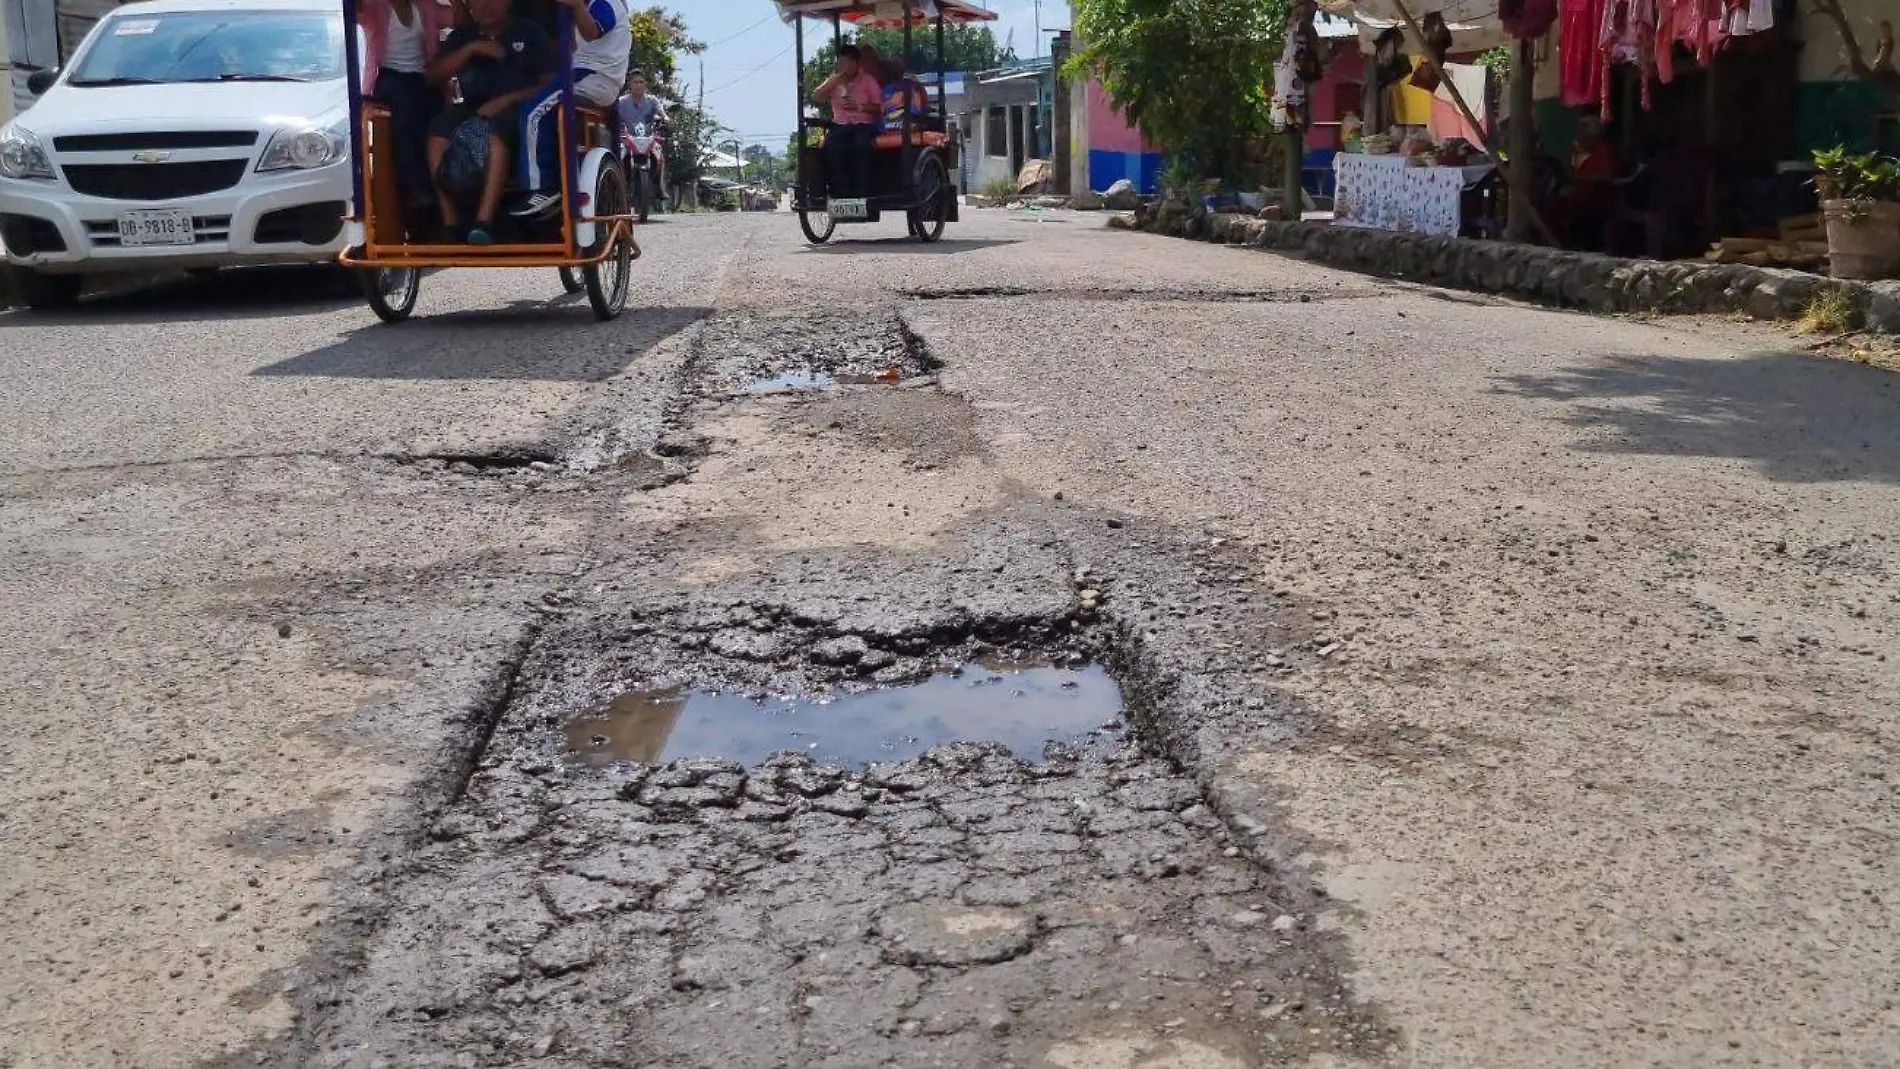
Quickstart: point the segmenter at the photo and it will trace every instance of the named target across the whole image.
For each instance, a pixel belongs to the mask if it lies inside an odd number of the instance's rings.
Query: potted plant
[[[1872,155],[1851,155],[1839,147],[1815,152],[1815,186],[1820,196],[1826,227],[1832,276],[1846,279],[1876,279],[1900,277],[1900,158]]]

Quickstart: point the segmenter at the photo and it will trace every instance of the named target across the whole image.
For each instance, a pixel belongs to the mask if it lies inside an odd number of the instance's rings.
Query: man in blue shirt
[[[627,140],[637,128],[644,126],[648,136],[655,139],[651,154],[653,185],[665,197],[664,155],[659,140],[663,132],[664,116],[663,105],[659,99],[648,94],[648,85],[643,71],[633,70],[628,75],[627,92],[616,101],[616,123],[621,140],[621,154],[624,159],[633,152]]]

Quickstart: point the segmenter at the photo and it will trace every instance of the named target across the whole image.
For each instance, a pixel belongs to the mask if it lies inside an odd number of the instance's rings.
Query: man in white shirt
[[[600,107],[612,107],[627,76],[631,46],[631,34],[626,0],[558,0],[571,10],[573,23],[572,72],[576,100]],[[557,161],[559,86],[523,109],[522,151],[527,199],[512,213],[520,218],[540,216],[557,205],[561,162]]]

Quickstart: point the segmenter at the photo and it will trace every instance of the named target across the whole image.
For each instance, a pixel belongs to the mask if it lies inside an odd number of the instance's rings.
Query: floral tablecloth
[[[1488,164],[1465,167],[1411,167],[1403,156],[1341,153],[1334,158],[1336,180],[1334,215],[1335,224],[1456,237],[1461,229],[1462,194],[1468,184],[1484,177],[1493,168]]]

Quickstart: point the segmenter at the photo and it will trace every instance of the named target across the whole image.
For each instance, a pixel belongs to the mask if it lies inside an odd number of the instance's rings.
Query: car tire
[[[84,281],[81,275],[48,275],[30,269],[16,268],[11,271],[14,287],[24,305],[35,310],[55,310],[70,307],[78,301]]]

